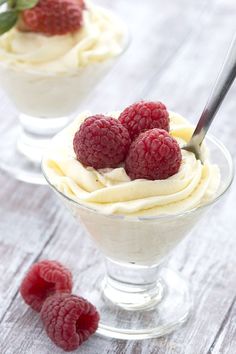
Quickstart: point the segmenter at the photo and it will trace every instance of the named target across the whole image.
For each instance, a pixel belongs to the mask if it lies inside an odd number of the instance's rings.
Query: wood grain
[[[114,9],[130,24],[133,40],[129,49],[113,70],[97,88],[80,109],[88,106],[94,112],[118,109],[140,98],[146,98],[163,100],[170,109],[178,111],[193,121],[197,120],[236,27],[235,23],[236,5],[234,0],[216,0],[208,1],[180,0],[174,1],[150,0],[146,2],[139,0],[113,2],[102,0],[100,2]],[[69,266],[73,272],[75,280],[75,290],[83,294],[86,284],[94,279],[95,273],[102,272],[101,256],[84,232],[67,212],[48,188],[28,185],[15,181],[2,173],[0,177],[0,260],[0,353],[13,354],[35,354],[63,353],[46,338],[38,317],[25,306],[18,293],[18,288],[24,273],[32,263],[41,258],[58,259]],[[169,263],[171,267],[180,270],[189,282],[195,302],[194,314],[185,326],[173,334],[160,339],[141,341],[125,341],[111,340],[96,336],[79,348],[78,353],[95,354],[107,353],[162,354],[236,354],[236,307],[235,302],[236,290],[236,263],[235,254],[236,246],[235,229],[236,187],[235,182],[227,198],[215,207],[194,233],[184,240],[171,257]],[[212,130],[228,147],[235,159],[236,153],[235,134],[236,136],[235,109],[236,86],[234,85],[221,110]],[[0,93],[0,135],[14,123],[16,113],[11,107],[8,100]]]

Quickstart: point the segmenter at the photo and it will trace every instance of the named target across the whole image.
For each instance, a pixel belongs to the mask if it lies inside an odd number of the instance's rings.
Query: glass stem
[[[162,280],[159,275],[159,266],[154,266],[150,267],[146,266],[140,266],[133,264],[123,264],[117,263],[109,259],[106,259],[106,275],[103,281],[103,291],[106,298],[120,307],[130,310],[140,310],[155,307],[157,303],[161,301],[164,289]]]
[[[25,156],[30,160],[37,163],[40,163],[43,153],[46,148],[48,143],[53,136],[67,125],[70,121],[72,117],[48,118],[41,118],[29,116],[25,114],[20,114],[19,118],[21,126],[21,131],[17,139],[17,149]]]

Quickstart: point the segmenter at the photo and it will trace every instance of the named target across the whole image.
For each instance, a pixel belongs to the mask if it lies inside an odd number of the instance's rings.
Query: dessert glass
[[[2,135],[0,141],[1,156],[0,161],[0,168],[17,179],[36,184],[45,184],[45,180],[42,175],[40,165],[43,153],[53,135],[59,131],[71,121],[85,98],[109,71],[112,67],[117,59],[124,53],[128,46],[129,42],[129,35],[126,31],[121,45],[122,49],[118,55],[100,62],[92,63],[86,66],[63,73],[44,72],[26,68],[20,69],[0,61],[0,85],[7,94],[19,113],[18,120],[20,124],[12,125]]]
[[[84,294],[97,308],[101,315],[101,319],[97,333],[108,337],[124,339],[142,339],[162,336],[173,331],[181,325],[188,319],[192,306],[192,300],[185,280],[176,272],[166,267],[163,263],[169,254],[192,229],[197,223],[225,193],[230,186],[233,179],[233,166],[231,156],[225,147],[215,137],[206,137],[207,145],[212,156],[211,162],[218,165],[221,175],[221,184],[213,200],[201,206],[181,213],[152,217],[128,217],[124,215],[106,215],[85,206],[69,198],[54,187],[47,178],[42,161],[42,168],[46,180],[76,219],[84,225],[92,239],[105,256],[105,274],[95,282],[96,286],[86,287]]]

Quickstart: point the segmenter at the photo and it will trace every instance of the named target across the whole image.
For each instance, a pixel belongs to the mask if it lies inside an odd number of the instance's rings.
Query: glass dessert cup
[[[114,57],[79,68],[74,71],[70,71],[63,73],[58,73],[44,72],[26,68],[22,69],[15,68],[0,61],[0,78],[1,86],[8,96],[19,113],[18,119],[19,124],[11,125],[0,137],[0,148],[2,152],[0,160],[0,168],[17,179],[30,183],[41,184],[45,184],[45,180],[42,175],[40,165],[43,153],[53,135],[57,133],[73,119],[81,104],[86,97],[111,69],[118,58],[124,53],[128,46],[129,42],[129,35],[128,32],[124,34],[121,53]]]
[[[176,272],[167,268],[163,264],[169,254],[192,229],[197,223],[225,193],[230,186],[233,179],[233,166],[231,156],[225,147],[214,137],[207,137],[207,142],[211,155],[211,162],[218,165],[221,175],[221,183],[214,200],[193,209],[185,212],[154,217],[130,217],[123,215],[105,215],[73,200],[56,189],[48,179],[42,163],[42,168],[46,180],[76,219],[84,225],[93,240],[105,257],[105,265],[106,273],[97,278],[89,288],[90,282],[87,283],[86,288],[81,295],[89,299],[97,308],[101,315],[101,319],[97,333],[109,337],[121,339],[142,339],[159,337],[174,331],[188,319],[192,306],[192,300],[185,280]]]

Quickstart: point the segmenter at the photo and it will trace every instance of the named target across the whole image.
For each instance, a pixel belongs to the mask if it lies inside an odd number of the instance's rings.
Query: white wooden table
[[[192,121],[196,122],[217,74],[228,46],[236,29],[236,0],[124,0],[114,1],[104,0],[99,2],[113,8],[129,23],[133,38],[130,48],[117,65],[80,109],[88,108],[97,113],[121,108],[141,98],[149,98],[163,101],[169,109],[178,111]],[[101,256],[83,232],[53,194],[48,187],[28,185],[14,180],[1,172],[0,180],[0,354],[50,354],[63,352],[49,341],[45,335],[37,315],[27,308],[18,293],[18,288],[24,274],[31,264],[41,258],[57,259],[66,264],[72,269],[76,281],[75,290],[82,291],[89,279],[100,266]],[[162,354],[236,354],[236,348],[236,195],[236,187],[234,183],[228,197],[221,203],[217,205],[205,221],[175,251],[169,261],[171,267],[178,269],[189,282],[195,301],[195,311],[189,322],[175,333],[164,338],[142,341],[129,341],[109,340],[95,335],[78,349],[77,353],[98,354],[107,353]],[[235,158],[236,154],[236,85],[234,85],[224,104],[212,129],[213,133],[224,142]],[[15,123],[15,112],[4,95],[0,93],[0,136]]]

